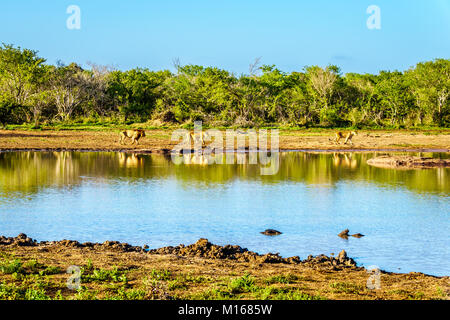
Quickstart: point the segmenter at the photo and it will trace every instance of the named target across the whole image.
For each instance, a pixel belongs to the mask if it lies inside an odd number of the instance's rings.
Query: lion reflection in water
[[[119,165],[122,167],[132,168],[136,168],[142,166],[144,162],[144,160],[142,156],[136,154],[132,154],[122,153],[122,152],[118,154],[119,156]]]
[[[333,153],[333,164],[337,167],[345,167],[353,169],[356,168],[357,164],[357,160],[352,158],[352,154],[350,153],[349,155],[345,153],[343,154],[337,153]]]
[[[200,154],[195,153],[191,154],[187,154],[183,155],[183,163],[186,164],[204,165],[208,165],[209,163],[209,157]]]

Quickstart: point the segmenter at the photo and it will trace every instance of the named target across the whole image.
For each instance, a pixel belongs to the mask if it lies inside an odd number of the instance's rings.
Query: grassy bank
[[[0,245],[0,299],[25,299],[30,300],[53,299],[61,300],[70,299],[121,299],[130,300],[153,299],[193,299],[197,300],[226,299],[282,299],[287,300],[344,299],[447,299],[450,289],[448,277],[435,277],[417,273],[400,274],[381,272],[380,289],[369,289],[366,284],[370,274],[363,268],[353,266],[331,265],[325,262],[331,259],[322,257],[290,263],[285,262],[269,263],[258,260],[240,261],[240,259],[206,257],[201,257],[194,253],[181,255],[167,254],[131,249],[126,246],[103,244],[84,246],[69,241],[32,245]],[[80,267],[81,287],[77,290],[67,288],[67,281],[72,275],[66,273],[67,268],[73,265]],[[210,252],[219,250],[212,248]]]

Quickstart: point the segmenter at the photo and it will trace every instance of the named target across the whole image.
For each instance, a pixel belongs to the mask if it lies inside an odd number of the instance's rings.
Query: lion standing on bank
[[[131,144],[135,144],[138,145],[139,139],[146,136],[145,133],[145,131],[141,129],[137,129],[133,130],[126,130],[122,131],[119,133],[120,137],[118,142],[121,144],[123,144],[124,143],[126,138],[130,138],[131,140]]]
[[[352,138],[357,135],[357,133],[356,131],[352,131],[347,133],[341,132],[337,132],[335,133],[335,137],[333,141],[339,144],[339,143],[341,139],[345,139],[344,144],[347,144],[348,142],[352,145],[353,145]]]

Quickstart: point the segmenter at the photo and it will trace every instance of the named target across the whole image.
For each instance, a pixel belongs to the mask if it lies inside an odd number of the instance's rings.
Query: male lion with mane
[[[120,137],[119,142],[120,144],[124,144],[126,138],[130,138],[131,140],[131,144],[134,144],[138,145],[139,139],[146,136],[145,133],[145,131],[141,129],[136,129],[134,130],[126,130],[122,131],[119,133]]]

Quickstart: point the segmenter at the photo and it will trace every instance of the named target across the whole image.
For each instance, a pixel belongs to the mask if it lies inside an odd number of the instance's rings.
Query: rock
[[[22,233],[21,233],[16,237],[19,239],[27,239],[28,238],[26,234]]]
[[[142,247],[132,246],[127,243],[121,243],[117,241],[105,241],[104,244],[87,242],[83,243],[73,240],[49,241],[43,241],[39,243],[36,240],[29,237],[26,234],[22,233],[15,237],[10,237],[0,236],[0,245],[32,246],[45,247],[52,246],[59,247],[59,249],[63,249],[63,247],[84,248],[91,248],[97,250],[112,250],[128,252],[134,251],[137,252],[141,252],[143,251]]]
[[[95,244],[90,242],[86,242],[82,244],[82,246],[90,248],[94,247]]]
[[[337,259],[338,261],[342,263],[343,262],[346,260],[347,260],[348,256],[347,258],[347,254],[345,250],[343,250],[338,254]]]
[[[264,231],[259,233],[270,236],[273,236],[282,234],[282,232],[272,229],[267,229]]]
[[[0,243],[8,245],[9,244],[13,244],[19,246],[34,246],[36,245],[36,241],[32,239],[25,234],[24,233],[20,233],[17,237],[9,238],[7,238],[3,237],[4,241],[0,241]]]
[[[66,247],[81,247],[81,245],[78,241],[70,240],[63,240],[59,241],[59,244]]]
[[[287,258],[286,258],[288,263],[293,264],[297,264],[301,262],[301,260],[299,256],[295,256]]]
[[[353,268],[357,267],[355,261],[347,256],[346,252],[343,250],[339,253],[337,258],[327,256],[323,254],[314,257],[310,255],[306,260],[301,261],[301,263],[313,268],[318,269],[322,269],[341,270],[345,268]]]
[[[348,235],[349,231],[350,230],[346,229],[342,231],[337,235],[340,237],[346,239],[348,239],[349,233]]]
[[[117,241],[108,241],[108,240],[104,242],[103,245],[106,246],[113,246],[119,244],[119,242]]]

